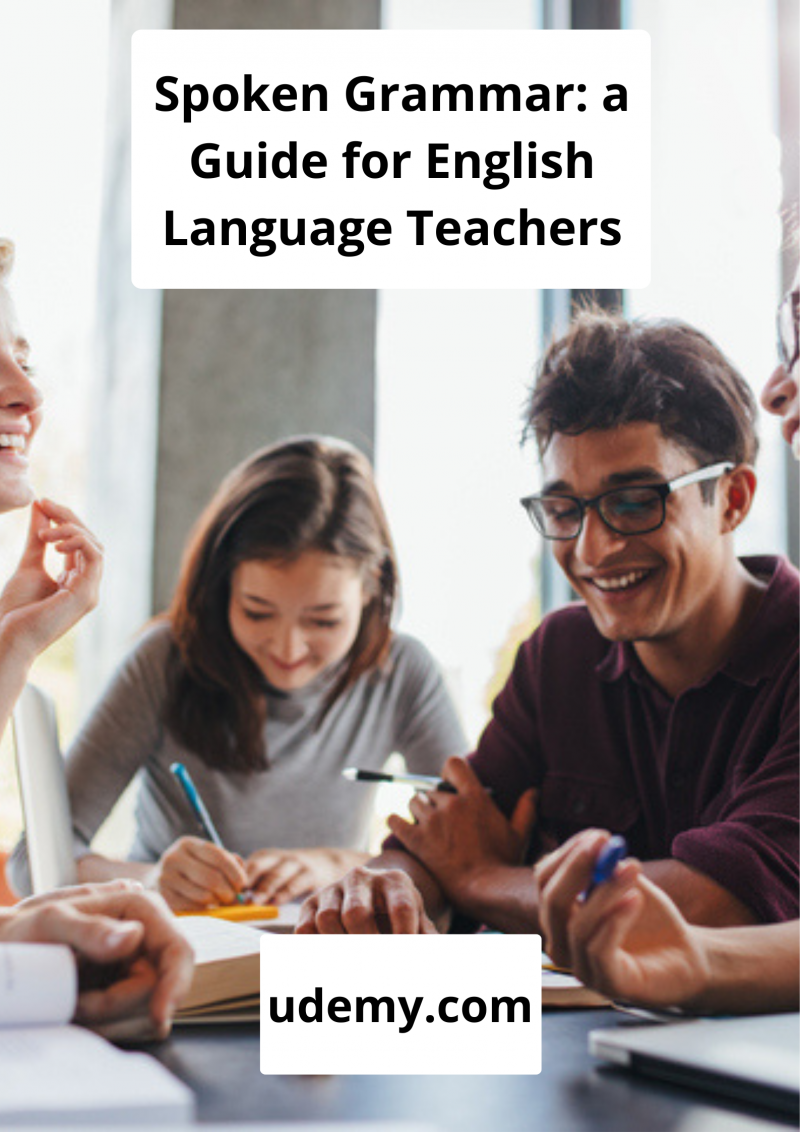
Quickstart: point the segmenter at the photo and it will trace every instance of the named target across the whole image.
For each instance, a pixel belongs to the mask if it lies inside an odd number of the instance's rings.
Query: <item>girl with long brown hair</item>
[[[465,751],[465,740],[441,678],[427,650],[416,640],[392,632],[391,621],[397,590],[397,570],[390,534],[367,459],[347,444],[315,437],[297,438],[257,452],[227,477],[197,523],[186,552],[170,611],[150,628],[124,663],[68,755],[67,769],[81,879],[133,875],[158,888],[175,909],[229,903],[246,890],[262,901],[284,902],[334,880],[363,859],[374,790],[342,780],[345,765],[378,770],[393,751],[402,753],[411,771],[436,775],[448,755]],[[112,861],[89,850],[96,829],[135,774],[140,778],[135,841],[128,862]],[[169,768],[174,761],[186,764],[226,849],[195,835],[198,826]]]

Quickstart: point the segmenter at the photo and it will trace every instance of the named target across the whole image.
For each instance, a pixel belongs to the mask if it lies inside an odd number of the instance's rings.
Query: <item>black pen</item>
[[[349,767],[342,770],[342,776],[350,781],[376,782],[409,785],[414,786],[421,790],[437,790],[449,793],[457,793],[456,789],[451,783],[436,776],[419,774],[392,774],[385,772]]]
[[[437,776],[418,774],[396,774],[351,767],[342,770],[342,776],[351,781],[356,781],[411,785],[422,791],[436,791],[453,794],[458,793],[457,789],[452,783]],[[485,788],[485,792],[491,797],[494,793],[491,788]]]

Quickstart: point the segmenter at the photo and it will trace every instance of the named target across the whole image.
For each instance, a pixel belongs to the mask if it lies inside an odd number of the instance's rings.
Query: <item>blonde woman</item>
[[[15,256],[12,242],[0,238],[0,513],[32,505],[28,535],[20,563],[0,596],[0,736],[37,656],[97,605],[102,566],[102,547],[71,510],[48,500],[36,500],[28,477],[30,448],[42,418],[42,395],[33,380],[29,344],[20,331],[6,283]],[[150,1031],[165,1037],[177,1003],[188,988],[192,967],[192,951],[172,925],[163,903],[139,891],[141,886],[127,880],[116,884],[87,886],[27,901],[12,909],[0,910],[0,943],[60,943],[69,945],[79,960],[84,977],[94,965],[114,964],[114,978],[81,986],[76,1018],[88,1024],[103,1025],[146,1012]],[[55,579],[46,570],[44,556],[49,544],[63,557],[63,569]]]
[[[35,658],[97,605],[102,567],[102,547],[72,511],[49,500],[36,500],[29,479],[29,453],[42,417],[42,394],[33,380],[29,344],[20,331],[6,283],[15,256],[12,242],[0,238],[0,513],[32,504],[27,541],[20,563],[0,596],[0,735],[3,731]],[[44,565],[46,546],[53,545],[63,557],[63,569],[56,579],[50,576]]]

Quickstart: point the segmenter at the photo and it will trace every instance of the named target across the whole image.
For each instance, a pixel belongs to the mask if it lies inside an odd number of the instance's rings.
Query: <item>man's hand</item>
[[[187,836],[179,839],[160,858],[156,872],[158,890],[173,910],[194,910],[216,905],[228,905],[235,902],[238,894],[248,888],[248,876],[241,858],[201,838]]]
[[[358,866],[338,882],[312,895],[303,905],[296,930],[300,934],[436,934],[436,929],[426,914],[421,895],[408,874],[399,869],[376,869]]]
[[[139,1036],[167,1036],[176,1007],[189,989],[194,961],[190,946],[175,927],[167,908],[158,897],[144,893],[136,882],[122,881],[106,885],[86,885],[21,902],[0,919],[0,938],[5,942],[62,943],[72,948],[79,962],[79,996],[75,1019],[94,1028],[133,1018],[150,1021]]]
[[[340,879],[349,869],[365,862],[368,854],[355,851],[321,847],[308,849],[264,849],[251,854],[245,864],[249,888],[256,902],[280,904],[297,899]]]
[[[409,807],[415,820],[413,824],[396,815],[389,817],[389,828],[409,852],[423,864],[436,879],[451,903],[457,907],[467,908],[482,883],[496,866],[521,866],[535,819],[535,791],[531,789],[521,796],[510,820],[506,819],[493,802],[467,762],[459,758],[449,758],[444,767],[442,776],[456,788],[456,794],[436,790],[415,795]]]
[[[12,651],[26,665],[75,624],[97,604],[103,561],[103,548],[73,512],[48,500],[33,503],[27,539],[20,563],[0,596],[0,634],[6,651]],[[51,543],[64,558],[64,568],[57,578],[52,578],[45,568],[45,549]]]
[[[640,862],[629,858],[618,865],[612,878],[601,885],[585,900],[580,899],[590,884],[594,862],[610,834],[591,829],[577,835],[537,865],[535,873],[539,891],[539,906],[547,953],[558,965],[570,967],[580,980],[613,998],[659,1006],[686,1003],[701,991],[709,979],[708,959],[703,943],[703,931],[688,924],[669,897],[642,875]]]

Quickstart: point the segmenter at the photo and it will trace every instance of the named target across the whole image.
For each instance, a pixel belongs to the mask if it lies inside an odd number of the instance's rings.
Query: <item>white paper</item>
[[[262,933],[246,925],[206,916],[183,916],[175,919],[175,924],[194,949],[196,964],[227,959],[259,952]]]
[[[194,1102],[191,1091],[147,1054],[121,1052],[90,1031],[74,1026],[49,1027],[42,1026],[0,1030],[0,1062],[3,1068],[0,1095],[0,1124],[45,1124],[71,1122],[84,1126],[155,1121],[188,1122],[192,1115]]]
[[[73,953],[66,946],[50,944],[9,943],[0,945],[0,1026],[37,1025],[57,1025],[67,1023],[74,1014],[77,998],[77,975]]]

